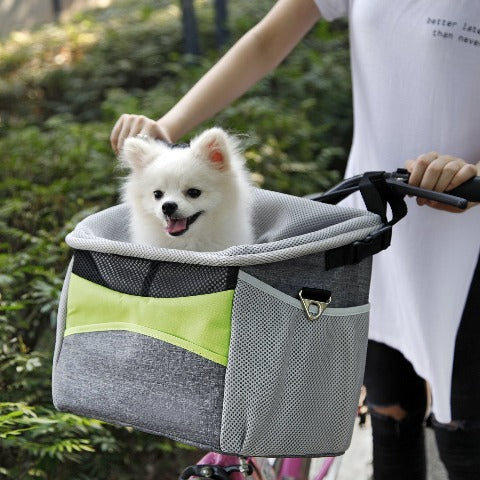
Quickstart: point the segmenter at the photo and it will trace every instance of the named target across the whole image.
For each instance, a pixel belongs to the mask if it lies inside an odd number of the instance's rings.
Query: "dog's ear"
[[[134,170],[142,170],[155,159],[155,148],[154,140],[138,138],[139,137],[130,137],[125,140],[119,156],[120,164]]]
[[[208,161],[211,166],[221,171],[227,171],[230,167],[231,155],[234,148],[233,141],[223,129],[215,127],[205,131],[197,137],[192,140],[191,145],[192,153],[203,160]]]

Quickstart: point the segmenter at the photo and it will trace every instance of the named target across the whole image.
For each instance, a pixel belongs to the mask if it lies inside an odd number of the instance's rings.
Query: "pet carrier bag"
[[[58,409],[157,434],[211,451],[248,456],[319,456],[343,454],[350,442],[362,383],[366,352],[369,308],[368,299],[371,265],[371,251],[363,251],[364,239],[383,226],[382,218],[374,213],[315,202],[308,199],[257,189],[253,197],[256,244],[232,247],[220,252],[195,252],[157,248],[129,243],[127,205],[122,204],[97,213],[81,221],[65,240],[74,251],[60,300],[53,378],[53,400]]]

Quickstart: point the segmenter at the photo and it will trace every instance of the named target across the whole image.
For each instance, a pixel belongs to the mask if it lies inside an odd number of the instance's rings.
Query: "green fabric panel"
[[[176,298],[156,298],[135,296],[114,291],[72,274],[69,285],[65,336],[80,333],[113,330],[125,330],[135,332],[159,339],[193,352],[221,365],[227,365],[230,336],[232,307],[234,290],[230,290],[209,294]]]

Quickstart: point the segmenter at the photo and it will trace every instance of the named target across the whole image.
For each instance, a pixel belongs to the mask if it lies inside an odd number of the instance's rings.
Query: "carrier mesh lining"
[[[221,447],[223,451],[256,456],[319,456],[344,453],[350,442],[363,375],[368,331],[368,312],[342,316],[328,316],[328,310],[315,322],[307,320],[303,310],[278,299],[239,278],[234,301],[229,361],[225,381],[224,413],[222,420]]]
[[[155,260],[216,266],[243,266],[277,262],[331,249],[363,239],[381,225],[380,217],[370,212],[323,204],[306,199],[259,189],[252,189],[252,204],[255,210],[252,218],[257,244],[234,246],[220,252],[196,252],[181,250],[156,248],[152,246],[131,243],[128,228],[129,209],[127,204],[119,205],[89,216],[77,225],[74,231],[67,236],[66,241],[73,248]]]
[[[74,254],[73,273],[93,282],[119,292],[140,296],[147,296],[159,298],[171,298],[206,294],[235,289],[238,267],[217,267],[147,260],[146,259],[94,252],[82,250],[76,250]]]

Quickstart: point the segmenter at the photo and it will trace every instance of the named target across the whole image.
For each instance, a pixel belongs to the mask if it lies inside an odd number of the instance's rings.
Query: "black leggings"
[[[424,428],[427,403],[426,385],[424,380],[416,374],[412,366],[399,351],[378,342],[370,341],[368,348],[365,381],[372,422],[374,473],[374,480],[426,480],[426,460],[424,440]],[[478,261],[456,340],[452,379],[451,405],[453,422],[448,425],[440,424],[433,419],[433,425],[440,457],[448,472],[450,480],[480,480],[480,383],[479,378],[480,364],[480,261]],[[399,405],[407,414],[403,420],[398,421],[375,411],[375,407],[386,407]]]

